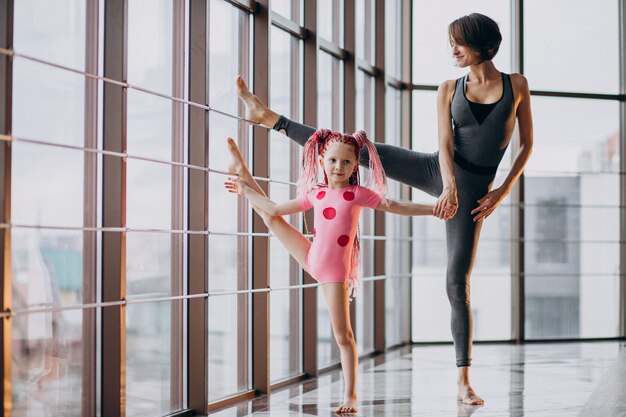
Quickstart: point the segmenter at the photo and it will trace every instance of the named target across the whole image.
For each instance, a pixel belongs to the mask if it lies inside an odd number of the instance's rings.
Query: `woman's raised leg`
[[[354,336],[350,321],[349,309],[348,290],[347,283],[326,283],[321,285],[328,307],[332,325],[334,337],[338,344],[341,354],[341,362],[345,385],[344,394],[344,401],[335,411],[338,413],[357,413],[357,406],[356,383],[357,378],[358,358]]]
[[[252,205],[254,210],[260,215],[266,225],[285,247],[290,253],[293,258],[306,270],[306,256],[311,244],[309,240],[297,229],[290,224],[281,216],[271,216],[267,213],[254,205]],[[231,162],[228,169],[230,173],[238,176],[240,181],[244,182],[260,194],[265,196],[265,194],[250,172],[240,151],[236,143],[232,138],[228,138],[228,148],[231,154]]]
[[[421,190],[433,196],[437,196],[441,193],[442,187],[438,158],[437,154],[418,152],[396,146],[375,143],[377,150],[386,173],[387,177]],[[238,76],[236,80],[237,94],[246,107],[246,119],[262,124],[269,128],[273,128],[286,135],[295,142],[302,146],[304,145],[316,129],[291,120],[274,112],[249,91],[244,81]],[[360,164],[364,166],[369,166],[369,155],[366,148],[361,151]]]

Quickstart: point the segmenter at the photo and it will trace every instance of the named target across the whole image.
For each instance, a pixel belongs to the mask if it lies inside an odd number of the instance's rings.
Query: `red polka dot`
[[[347,191],[343,193],[343,197],[346,201],[350,201],[354,200],[355,196],[355,194],[351,191]]]
[[[342,247],[344,247],[349,243],[350,239],[348,235],[341,235],[337,240],[338,245]]]
[[[326,194],[326,192],[324,191],[320,191],[316,196],[317,199],[320,200],[324,198]]]
[[[316,228],[314,228],[313,231],[313,237],[316,237]]]
[[[336,215],[336,211],[334,208],[330,207],[329,207],[323,210],[323,216],[327,219],[333,219]]]

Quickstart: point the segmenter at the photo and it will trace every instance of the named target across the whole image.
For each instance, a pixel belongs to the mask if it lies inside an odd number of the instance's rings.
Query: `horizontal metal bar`
[[[333,56],[338,59],[342,60],[346,60],[350,55],[348,51],[338,45],[320,37],[318,37],[318,41],[319,49]]]
[[[379,76],[381,72],[382,71],[378,68],[374,66],[365,60],[361,59],[357,59],[357,68],[370,76],[375,78]]]
[[[605,100],[626,101],[626,95],[622,94],[614,94],[592,93],[570,92],[556,91],[552,91],[530,90],[531,96],[542,96],[546,97],[567,98],[589,99],[600,100]]]
[[[0,55],[8,56],[12,58],[19,58],[60,69],[100,81],[117,85],[127,89],[131,89],[155,96],[191,106],[215,113],[262,128],[269,130],[271,129],[256,122],[224,112],[206,105],[161,93],[125,82],[119,81],[84,71],[51,62],[4,48],[0,48]]]
[[[310,288],[319,287],[319,283],[307,284],[279,287],[225,291],[219,291],[204,293],[174,296],[150,297],[140,297],[116,301],[59,306],[44,305],[38,306],[30,306],[26,308],[4,311],[0,313],[0,318],[6,318],[25,315],[58,312],[72,310],[78,310],[94,308],[104,308],[108,307],[159,302],[184,301],[189,299],[206,298],[219,296],[238,295]],[[603,277],[617,277],[626,276],[626,274],[606,273],[526,273],[518,274],[527,277]],[[406,279],[410,278],[415,279],[426,276],[431,276],[434,274],[417,273],[395,274],[363,277],[359,281],[363,283],[383,280]],[[498,273],[474,273],[474,278],[483,276],[512,277],[517,275],[511,272],[506,274]],[[439,271],[434,275],[440,275]]]
[[[236,7],[244,11],[252,14],[256,13],[256,9],[258,4],[256,1],[252,0],[224,0]]]
[[[295,22],[273,11],[270,14],[271,20],[271,24],[276,27],[288,33],[293,36],[303,40],[307,38],[308,34],[307,29],[299,25]]]
[[[531,96],[538,96],[562,98],[594,99],[595,100],[610,100],[623,102],[626,101],[626,94],[615,94],[593,93],[573,92],[557,91],[535,90],[530,91]],[[438,91],[438,85],[428,84],[411,84],[410,89],[420,91]]]
[[[276,236],[271,233],[245,232],[229,232],[197,231],[166,229],[142,228],[116,227],[97,227],[63,226],[33,225],[0,223],[0,229],[21,229],[54,230],[85,232],[144,233],[178,234],[189,235],[221,236],[232,237],[265,237],[272,238]],[[536,243],[590,244],[622,244],[626,242],[614,239],[589,239],[585,240],[575,239],[531,239],[527,238],[513,239],[502,239],[484,238],[480,240],[485,243],[511,243],[515,242]],[[432,243],[443,243],[447,241],[443,238],[400,237],[390,236],[384,236],[366,235],[359,237],[363,240],[373,240],[395,242]],[[312,238],[313,236],[305,233],[305,237]]]
[[[194,169],[208,173],[213,173],[228,176],[235,176],[237,175],[224,171],[195,165],[140,156],[126,153],[122,153],[78,146],[58,143],[27,138],[18,137],[11,135],[0,134],[0,140],[10,142],[36,144],[36,145],[47,146],[71,150],[117,157],[124,159],[137,160],[184,168]],[[285,181],[255,176],[255,180],[264,182],[282,184],[296,187],[297,183],[293,182]]]
[[[410,90],[411,88],[410,84],[404,82],[400,80],[390,76],[387,76],[385,81],[387,85],[395,89],[400,90]]]

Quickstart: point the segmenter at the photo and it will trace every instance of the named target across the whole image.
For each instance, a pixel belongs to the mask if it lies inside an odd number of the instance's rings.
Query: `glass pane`
[[[291,19],[292,13],[292,0],[273,0],[270,2],[272,11],[276,12],[289,19]]]
[[[209,348],[209,401],[214,401],[247,389],[250,385],[249,377],[250,373],[248,348],[250,341],[247,323],[249,319],[248,314],[250,302],[248,295],[229,295],[209,297],[209,334],[208,338]]]
[[[171,201],[172,197],[171,182],[172,168],[167,165],[130,159],[127,162],[127,191],[126,195],[127,205],[127,227],[132,228],[165,229],[170,229],[172,224],[171,213]]]
[[[318,0],[317,28],[319,37],[343,47],[344,41],[344,23],[344,0]]]
[[[326,53],[320,52],[318,55],[318,118],[318,126],[338,131],[342,131],[343,121],[343,97],[342,93],[343,89],[343,79],[340,75],[343,71],[343,63],[337,59]]]
[[[385,269],[387,277],[385,285],[386,310],[385,314],[386,326],[386,346],[398,345],[408,339],[409,316],[409,294],[410,284],[409,277],[403,276],[409,272],[409,217],[402,216],[386,213],[385,218],[385,234],[388,239],[385,243]],[[401,104],[402,92],[388,87],[386,106],[386,143],[396,146],[401,146]],[[389,197],[397,202],[402,200],[401,185],[398,181],[388,180]]]
[[[374,65],[375,55],[375,42],[373,37],[375,25],[375,12],[374,14],[375,4],[373,0],[363,0],[355,2],[356,13],[355,20],[355,37],[356,55],[357,59],[362,59]]]
[[[159,296],[167,296],[172,294],[172,235],[167,233],[151,233],[127,232],[126,238],[127,293],[129,297],[140,295]]]
[[[529,0],[524,2],[524,72],[530,81],[531,89],[605,93],[618,93],[620,88],[619,79],[619,2],[613,1],[590,2],[583,0],[556,0],[547,2],[538,0]],[[584,57],[585,65],[569,65],[574,57],[581,56],[581,51]],[[542,30],[534,30],[534,28],[550,28],[550,36],[545,36]],[[584,22],[584,24],[572,25],[571,22]]]
[[[402,54],[402,6],[401,2],[387,1],[385,5],[385,70],[388,75],[397,79],[401,79],[402,64],[401,60]]]
[[[165,161],[170,161],[172,157],[172,101],[130,89],[127,93],[127,104],[128,108],[127,117],[127,152],[131,155],[137,155]]]
[[[83,231],[38,230],[14,228],[12,232],[11,262],[12,274],[12,309],[19,310],[34,307],[38,308],[56,305],[74,305],[82,302],[83,266]]]
[[[181,326],[179,322],[174,322],[174,308],[181,308],[180,302],[157,302],[151,303],[130,304],[126,308],[126,397],[126,412],[128,416],[164,415],[181,408],[183,404],[172,402],[172,391],[180,389],[173,381],[175,373],[181,372],[181,364],[176,362],[176,357],[180,354],[178,346],[182,346],[182,340],[177,340],[172,325]]]
[[[300,307],[301,303],[300,290],[271,292],[270,297],[270,322],[271,380],[276,381],[297,373],[301,372],[301,320]],[[299,54],[295,53],[298,44],[296,39],[285,32],[276,28],[272,28],[271,60],[273,64],[271,68],[270,97],[271,108],[281,114],[298,119],[300,93],[293,89],[299,66]],[[294,144],[283,135],[272,130],[270,137],[270,158],[269,177],[277,181],[296,182],[298,174],[300,147]],[[301,284],[301,268],[277,238],[270,238],[270,287],[275,288]],[[270,183],[269,196],[273,201],[283,202],[296,198],[295,186],[278,183]],[[301,230],[302,215],[291,215],[284,218],[296,228]]]
[[[132,84],[168,95],[172,95],[172,71],[173,19],[173,4],[171,0],[133,0],[128,3],[128,81]]]
[[[505,1],[477,0],[470,2],[462,0],[446,0],[444,8],[442,2],[435,2],[424,0],[414,0],[413,5],[413,82],[417,84],[438,84],[447,79],[456,79],[467,73],[468,69],[461,69],[454,66],[448,35],[448,25],[453,21],[462,16],[477,12],[488,16],[498,23],[503,39],[497,55],[493,61],[495,65],[499,70],[507,73],[511,71],[511,44],[512,38],[510,20],[511,2]]]
[[[375,95],[375,79],[372,77],[361,71],[357,71],[356,80],[356,128],[365,130],[369,135],[373,134],[375,127],[374,99]],[[376,138],[370,138],[374,140]]]
[[[75,227],[83,227],[83,199],[84,153],[80,151],[62,149],[33,144],[15,142],[12,146],[12,193],[11,206],[12,222],[16,224]]]
[[[13,416],[20,417],[52,415],[81,416],[83,343],[82,334],[83,310],[66,310],[52,313],[19,314],[12,318],[12,385]]]
[[[13,129],[12,134],[17,137],[32,139],[75,146],[84,146],[84,94],[85,76],[19,59],[15,59],[13,69]]]
[[[237,114],[237,109],[240,102],[236,94],[234,79],[236,75],[240,74],[248,81],[246,71],[248,59],[249,15],[245,12],[223,1],[209,1],[209,8],[209,98],[209,105],[213,108],[232,114]]]
[[[85,64],[85,30],[86,2],[82,0],[62,0],[51,2],[44,0],[22,0],[14,2],[14,47],[17,52],[78,69],[83,71]],[[50,105],[48,101],[38,97],[38,101]],[[14,75],[20,74],[15,68]],[[16,63],[22,60],[16,59]]]
[[[617,321],[619,306],[619,226],[620,222],[619,179],[620,154],[619,135],[619,102],[537,97],[533,101],[535,136],[545,138],[535,143],[533,156],[526,170],[526,201],[525,220],[526,236],[529,241],[525,249],[526,277],[526,333],[528,338],[616,337],[618,328]]]

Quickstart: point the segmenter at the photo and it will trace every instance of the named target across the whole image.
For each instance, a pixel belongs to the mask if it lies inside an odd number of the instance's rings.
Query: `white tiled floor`
[[[358,382],[359,404],[359,416],[521,416],[555,417],[562,416],[596,416],[595,410],[601,409],[604,417],[626,417],[626,375],[622,372],[609,370],[626,369],[625,360],[626,342],[588,342],[584,343],[556,343],[516,345],[500,344],[473,346],[472,382],[478,394],[486,400],[483,407],[464,406],[456,403],[456,368],[449,358],[454,358],[453,346],[449,345],[407,347],[361,363]],[[334,409],[341,399],[343,382],[339,371],[334,371],[320,377],[286,389],[212,414],[220,417],[259,416],[335,416]],[[608,408],[603,402],[608,402],[616,402]]]

